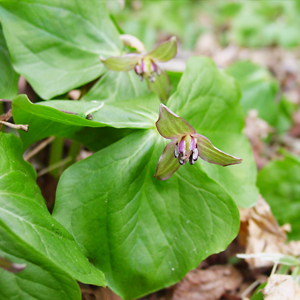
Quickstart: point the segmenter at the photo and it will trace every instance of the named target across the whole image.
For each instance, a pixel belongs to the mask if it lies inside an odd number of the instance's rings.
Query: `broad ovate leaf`
[[[119,55],[122,46],[119,35],[108,14],[105,1],[92,0],[87,2],[63,0],[54,0],[50,2],[45,0],[15,0],[11,1],[1,1],[0,6],[0,17],[4,29],[4,33],[14,66],[16,71],[24,76],[39,95],[46,100],[89,82],[105,72],[105,68],[99,59],[99,55],[108,56]]]
[[[140,80],[139,76],[133,71],[129,72],[120,72],[108,71],[99,79],[88,93],[83,96],[83,100],[86,101],[100,100],[107,101],[118,101],[129,100],[134,99],[141,96],[149,94],[148,89],[146,84]]]
[[[84,143],[88,146],[93,146],[97,142],[93,139],[100,139],[102,135],[97,133],[97,129],[104,127],[123,128],[137,128],[141,129],[154,128],[157,117],[157,109],[159,105],[159,99],[153,94],[133,100],[113,103],[114,102],[88,102],[80,101],[58,100],[46,101],[36,104],[31,103],[25,95],[19,95],[13,101],[12,106],[13,116],[16,123],[23,124],[29,124],[29,129],[27,133],[20,131],[19,133],[25,148],[34,142],[52,135],[75,139]],[[86,120],[84,116],[91,111],[92,120]],[[86,140],[90,134],[92,139]],[[81,117],[75,114],[81,114],[83,117]],[[72,112],[67,113],[63,111]]]
[[[175,113],[189,122],[196,132],[206,137],[219,149],[236,157],[242,158],[244,163],[224,168],[199,160],[202,166],[210,177],[220,183],[229,193],[239,206],[246,207],[253,205],[257,201],[258,193],[257,189],[255,185],[256,179],[256,167],[249,142],[242,132],[244,124],[244,117],[242,109],[239,103],[240,96],[240,92],[235,80],[224,72],[218,69],[215,65],[209,58],[201,57],[193,57],[188,60],[186,69],[182,76],[177,90],[168,101],[166,105]]]
[[[70,233],[50,215],[48,211],[40,190],[36,182],[36,175],[34,170],[30,164],[24,161],[22,157],[23,147],[19,138],[11,134],[0,133],[0,221],[12,231],[24,244],[28,244],[32,248],[48,261],[57,266],[57,268],[66,273],[72,278],[85,283],[100,285],[106,285],[103,273],[92,267],[86,257],[82,254]]]
[[[212,254],[224,250],[237,233],[239,225],[239,216],[235,203],[222,186],[208,176],[200,164],[181,167],[169,180],[161,181],[154,177],[158,160],[167,142],[155,130],[141,130],[126,137],[118,142],[71,166],[62,176],[58,185],[56,202],[53,215],[60,222],[72,233],[76,241],[89,259],[98,268],[104,272],[110,288],[124,299],[134,299],[177,282],[190,270],[197,267],[200,261]]]

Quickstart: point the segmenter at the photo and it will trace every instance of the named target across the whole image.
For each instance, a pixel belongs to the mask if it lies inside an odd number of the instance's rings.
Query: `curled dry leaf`
[[[207,300],[218,300],[224,294],[230,291],[236,290],[241,284],[243,280],[240,272],[230,265],[226,266],[220,265],[216,265],[204,270],[195,269],[189,272],[182,281],[175,286],[173,294],[172,300],[196,300],[200,299]]]
[[[265,287],[262,291],[265,297],[264,300],[295,300],[300,299],[300,286],[293,280],[292,276],[288,275],[282,275],[275,274],[271,275],[266,286]]]
[[[286,232],[290,230],[289,224],[285,224],[284,226],[280,227],[273,215],[269,206],[264,199],[260,196],[256,205],[249,209],[240,209],[241,220],[240,243],[246,247],[246,254],[269,253],[280,253],[285,255],[300,256],[300,241],[293,241],[286,244],[287,237]],[[255,258],[250,258],[246,260],[250,266],[257,268],[262,267],[271,266],[274,264],[269,261],[265,261]]]

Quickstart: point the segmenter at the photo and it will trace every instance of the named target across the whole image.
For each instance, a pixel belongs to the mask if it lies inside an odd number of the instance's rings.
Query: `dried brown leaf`
[[[262,291],[265,297],[264,299],[267,300],[296,300],[300,299],[300,286],[293,280],[292,276],[288,275],[282,275],[275,274],[271,275],[266,286]]]
[[[82,300],[122,300],[122,299],[108,288],[106,288],[91,286],[83,284],[80,284],[81,291],[82,295]]]
[[[260,196],[256,205],[249,209],[241,209],[241,221],[240,242],[246,246],[246,254],[269,253],[279,253],[287,255],[300,256],[300,241],[293,241],[286,244],[287,237],[286,232],[290,230],[289,224],[285,224],[284,226],[280,227],[273,215],[269,206],[264,199]],[[251,258],[246,260],[250,266],[254,268],[271,266],[274,264],[269,261],[265,261],[255,258]]]
[[[182,281],[175,286],[173,295],[172,300],[218,300],[221,296],[227,292],[235,290],[239,287],[243,280],[240,272],[230,265],[226,266],[222,265],[216,265],[204,270],[195,269],[191,271],[186,275]]]

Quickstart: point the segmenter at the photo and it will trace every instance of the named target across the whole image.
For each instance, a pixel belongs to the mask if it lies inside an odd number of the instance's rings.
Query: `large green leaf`
[[[168,101],[167,106],[178,115],[188,121],[191,126],[199,133],[209,138],[213,145],[225,152],[243,159],[242,164],[223,168],[200,160],[203,167],[211,178],[219,182],[228,192],[239,206],[246,207],[253,205],[257,200],[258,192],[255,186],[256,176],[256,167],[253,158],[250,145],[247,139],[241,132],[244,124],[244,118],[242,110],[239,104],[240,92],[234,80],[222,71],[218,70],[214,63],[209,58],[195,58],[188,59],[187,67],[182,77],[177,90]]]
[[[66,92],[73,88],[87,83],[103,74],[105,70],[99,59],[99,55],[108,56],[120,54],[121,43],[119,39],[117,30],[111,21],[106,10],[106,2],[94,0],[86,1],[52,0],[16,0],[0,2],[0,18],[3,23],[4,33],[12,58],[15,69],[27,79],[34,89],[42,98],[47,99]]]
[[[258,111],[259,117],[265,120],[270,124],[274,126],[276,125],[278,118],[279,111],[278,110],[278,103],[275,102],[275,99],[278,92],[278,84],[275,80],[267,70],[250,62],[246,61],[243,61],[232,64],[226,71],[235,78],[239,84],[241,88],[242,92],[241,104],[246,114],[250,109],[255,109]]]
[[[116,101],[133,99],[143,95],[148,94],[148,89],[146,83],[141,81],[138,75],[134,71],[128,72],[121,72],[108,71],[101,78],[86,95],[82,98],[87,101],[96,100],[107,100]]]
[[[154,130],[141,130],[126,137],[118,142],[71,166],[62,176],[58,186],[54,217],[68,229],[91,262],[105,273],[109,286],[124,299],[135,299],[143,295],[173,284],[180,280],[189,270],[197,267],[200,261],[212,254],[224,250],[237,233],[239,222],[238,211],[234,202],[220,184],[208,177],[200,164],[182,167],[168,180],[160,181],[153,177],[160,156],[167,142]]]
[[[10,99],[17,95],[18,91],[18,78],[19,78],[18,74],[14,71],[10,58],[5,39],[3,35],[3,32],[1,22],[0,25],[0,98],[9,99]]]
[[[85,283],[100,285],[106,284],[103,274],[91,266],[78,247],[70,233],[53,218],[48,211],[40,191],[35,181],[36,175],[34,170],[31,165],[24,161],[22,157],[22,143],[15,135],[0,133],[0,221],[12,231],[25,244],[29,245],[45,259],[45,261],[49,260],[61,270],[65,272],[75,279]]]
[[[290,154],[286,153],[284,160],[278,160],[272,161],[263,168],[258,174],[257,182],[260,192],[269,204],[274,215],[280,224],[291,223],[292,231],[288,235],[289,239],[300,239],[300,222],[299,224],[300,210],[300,161],[299,157],[295,157]]]
[[[15,299],[22,300],[51,300],[55,299],[62,300],[81,300],[81,295],[79,287],[75,280],[49,259],[37,251],[23,240],[17,235],[13,233],[11,229],[0,220],[0,254],[14,262],[25,263],[26,267],[22,272],[14,274],[6,271],[7,270],[0,269],[0,300],[11,300]]]
[[[92,140],[86,140],[86,136],[89,136],[89,130],[92,138],[97,136],[97,128],[107,126],[117,128],[154,128],[157,117],[159,105],[159,101],[157,97],[152,94],[142,98],[137,98],[131,101],[113,102],[94,102],[53,100],[36,104],[32,104],[25,95],[19,95],[13,101],[13,116],[16,123],[25,124],[29,124],[29,128],[28,132],[19,132],[20,136],[23,141],[25,148],[34,142],[41,139],[52,135],[70,138],[80,141],[87,141],[87,146],[94,143]],[[77,113],[79,113],[83,115],[92,110],[93,120],[88,120],[77,115],[64,113],[57,109]]]

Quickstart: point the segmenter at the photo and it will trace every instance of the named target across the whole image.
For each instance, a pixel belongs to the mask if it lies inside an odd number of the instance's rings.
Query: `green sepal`
[[[173,36],[167,41],[159,45],[153,50],[149,52],[146,56],[154,60],[162,62],[165,62],[170,60],[176,55],[177,51],[177,41],[175,36]]]
[[[101,62],[102,62],[107,69],[114,71],[121,71],[126,72],[132,70],[138,62],[142,57],[141,55],[133,54],[126,54],[128,55],[120,56],[113,56],[106,59],[100,57]]]
[[[233,156],[224,152],[213,146],[209,139],[208,139],[204,136],[199,134],[195,134],[194,136],[197,140],[197,145],[199,153],[199,156],[204,160],[210,163],[219,165],[223,166],[227,166],[235,164],[238,164],[242,162],[242,159]]]
[[[195,131],[192,126],[191,126],[182,118],[178,116],[169,109],[164,105],[160,103],[160,111],[159,118],[156,124],[157,129],[162,136],[167,139],[173,139],[178,138],[184,135],[193,134],[195,134]]]

